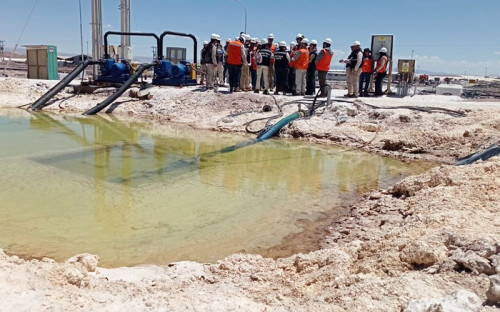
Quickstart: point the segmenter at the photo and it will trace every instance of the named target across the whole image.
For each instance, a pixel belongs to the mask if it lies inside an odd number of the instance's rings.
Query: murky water
[[[112,117],[76,117],[40,114],[10,117],[0,115],[0,245],[6,252],[33,257],[48,256],[60,261],[82,252],[99,254],[103,267],[151,263],[164,264],[178,260],[215,261],[235,252],[250,252],[271,247],[281,243],[284,237],[302,230],[300,220],[314,220],[323,214],[339,208],[349,198],[423,170],[421,166],[410,166],[397,160],[317,145],[283,140],[272,140],[226,153],[211,153],[254,137],[199,131],[177,126],[121,121]]]

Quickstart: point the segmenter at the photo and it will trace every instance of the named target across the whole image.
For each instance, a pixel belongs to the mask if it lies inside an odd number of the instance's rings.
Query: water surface
[[[249,136],[198,131],[185,127],[119,120],[112,116],[76,117],[35,113],[13,117],[0,114],[0,245],[6,252],[31,257],[47,256],[62,261],[76,254],[86,252],[98,254],[101,258],[100,265],[108,267],[151,263],[164,264],[180,260],[212,262],[236,252],[251,252],[279,245],[286,236],[303,231],[303,220],[313,221],[325,214],[340,208],[348,199],[378,187],[383,187],[407,175],[422,171],[423,167],[409,165],[393,159],[318,145],[275,139],[226,153],[213,153],[223,148],[253,138]]]

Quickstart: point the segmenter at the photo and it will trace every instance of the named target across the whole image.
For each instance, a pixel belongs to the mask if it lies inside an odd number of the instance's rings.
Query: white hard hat
[[[251,43],[258,43],[258,38],[255,38],[255,37],[251,39]]]
[[[287,45],[285,41],[281,41],[280,43],[279,41],[279,47],[286,47]]]
[[[269,41],[265,38],[262,38],[260,43],[263,45],[263,44],[267,44],[268,42]]]
[[[209,38],[213,39],[217,39],[217,37],[218,35],[214,33],[210,35],[212,36]]]
[[[246,41],[250,41],[251,40],[251,36],[247,34],[245,34],[245,37],[244,37]]]
[[[315,40],[311,40],[310,44],[313,45],[311,44],[317,45],[317,41]]]
[[[290,43],[290,47],[292,48],[296,46],[297,44],[297,42],[293,41],[291,42]]]
[[[231,38],[226,38],[226,42],[231,42]]]
[[[305,38],[300,42],[307,45],[309,44],[309,39],[308,38]]]
[[[221,37],[218,33],[217,35],[217,40],[220,40],[221,38]]]
[[[203,45],[208,45],[209,42],[207,41],[203,41]]]
[[[361,43],[358,41],[354,41],[352,45],[350,46],[361,46]]]
[[[387,53],[387,48],[383,47],[379,50],[379,53]]]
[[[331,45],[333,42],[331,38],[326,38],[324,41],[324,43],[327,43]]]
[[[268,39],[274,39],[274,34],[271,33],[268,35]]]
[[[298,33],[296,37],[297,38],[304,38],[304,35],[300,33]]]

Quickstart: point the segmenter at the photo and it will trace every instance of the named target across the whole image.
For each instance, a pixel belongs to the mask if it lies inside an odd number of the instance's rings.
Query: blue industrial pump
[[[108,58],[103,60],[100,67],[100,74],[98,78],[98,81],[114,83],[122,83],[126,81],[130,78],[131,68],[130,63],[126,61],[116,62],[112,58]]]
[[[190,62],[182,61],[177,64],[172,64],[172,62],[168,60],[160,60],[158,66],[155,66],[154,72],[153,85],[179,86],[196,85],[197,83],[196,79],[192,79],[192,71]]]

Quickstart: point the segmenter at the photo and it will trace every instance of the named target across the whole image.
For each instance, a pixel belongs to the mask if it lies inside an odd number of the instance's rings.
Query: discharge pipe
[[[108,36],[111,35],[118,35],[122,36],[126,35],[131,36],[144,36],[153,37],[156,39],[157,43],[157,48],[161,47],[160,46],[160,39],[156,34],[152,33],[132,32],[125,32],[109,31],[105,33],[104,38],[104,47],[105,51],[104,58],[106,59],[110,58],[109,52],[108,49]]]
[[[170,35],[188,37],[192,39],[194,43],[194,51],[193,49],[194,54],[193,58],[194,64],[197,64],[197,40],[195,36],[191,34],[175,32],[171,31],[164,31],[160,36],[160,38],[158,46],[158,59],[160,60],[164,58],[163,51],[163,44],[164,38],[166,35]]]

